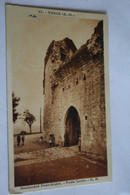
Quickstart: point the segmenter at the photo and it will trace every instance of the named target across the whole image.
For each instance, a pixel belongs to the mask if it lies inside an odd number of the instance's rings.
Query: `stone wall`
[[[65,145],[64,144],[65,126],[66,114],[69,108],[72,106],[76,109],[79,115],[80,120],[81,136],[81,150],[106,157],[106,132],[105,109],[105,102],[104,67],[103,44],[103,22],[101,21],[95,29],[91,39],[89,39],[78,51],[70,39],[71,44],[67,45],[64,40],[58,42],[58,44],[54,41],[50,46],[48,50],[47,57],[45,58],[44,81],[44,123],[43,128],[47,139],[52,132],[55,136],[55,140],[57,144]],[[52,55],[54,52],[54,45],[60,45],[58,48],[63,45],[63,51],[65,48],[66,57],[62,60],[59,49],[56,49],[58,57],[52,60]]]

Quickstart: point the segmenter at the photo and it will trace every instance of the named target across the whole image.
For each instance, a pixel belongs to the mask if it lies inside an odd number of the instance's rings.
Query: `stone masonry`
[[[105,106],[105,95],[104,72],[104,61],[103,38],[103,21],[100,21],[95,29],[91,37],[81,48],[77,50],[72,40],[66,38],[60,41],[52,41],[47,51],[44,64],[43,95],[44,93],[44,119],[43,123],[44,137],[48,140],[50,134],[54,134],[55,138],[55,143],[62,146],[67,145],[74,145],[78,143],[79,136],[81,135],[81,150],[89,153],[98,155],[102,156],[106,159],[106,129]]]

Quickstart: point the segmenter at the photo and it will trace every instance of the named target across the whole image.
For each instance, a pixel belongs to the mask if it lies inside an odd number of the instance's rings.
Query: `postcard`
[[[10,193],[20,193],[66,187],[71,186],[85,185],[95,183],[107,182],[112,180],[110,113],[109,88],[108,44],[108,16],[105,14],[100,14],[75,11],[33,7],[7,4],[6,9],[7,54],[7,80],[8,102],[8,119],[9,163],[9,189]]]

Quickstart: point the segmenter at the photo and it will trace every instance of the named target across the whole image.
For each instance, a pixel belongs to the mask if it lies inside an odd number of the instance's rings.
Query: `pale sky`
[[[39,123],[40,108],[43,104],[43,89],[42,85],[44,65],[44,60],[48,46],[54,40],[58,41],[63,39],[66,37],[71,38],[78,49],[90,38],[99,20],[95,20],[78,18],[72,18],[64,16],[58,16],[50,15],[38,14],[38,11],[33,8],[28,8],[24,9],[16,6],[11,8],[7,10],[7,49],[9,49],[10,53],[7,60],[11,65],[12,71],[12,89],[16,96],[21,98],[20,105],[16,108],[21,112],[28,108],[30,112],[33,113],[37,120],[37,123]],[[38,17],[34,18],[28,16],[31,14],[34,14]]]

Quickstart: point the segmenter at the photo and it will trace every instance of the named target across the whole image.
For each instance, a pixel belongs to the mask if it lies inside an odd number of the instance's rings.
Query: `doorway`
[[[78,144],[78,139],[81,134],[80,124],[80,120],[78,112],[75,107],[71,106],[67,111],[66,113],[65,120],[65,129],[64,142],[64,146],[69,146]]]

